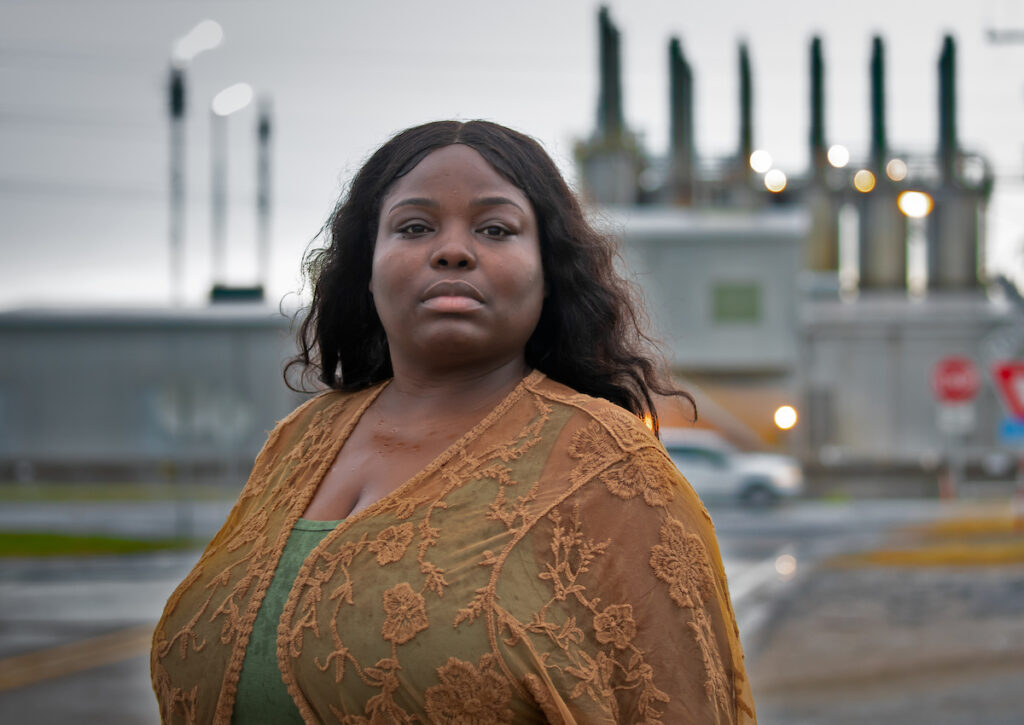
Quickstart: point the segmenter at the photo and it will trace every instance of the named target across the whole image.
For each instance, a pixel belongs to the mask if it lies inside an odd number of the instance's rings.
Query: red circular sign
[[[965,402],[974,398],[979,389],[980,381],[975,364],[970,358],[959,356],[950,356],[940,359],[933,368],[931,381],[934,394],[940,402]]]

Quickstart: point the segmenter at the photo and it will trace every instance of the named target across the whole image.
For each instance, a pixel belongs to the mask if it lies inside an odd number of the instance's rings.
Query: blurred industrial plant
[[[740,42],[738,56],[740,120],[734,156],[702,158],[694,134],[694,76],[679,39],[672,39],[666,51],[670,72],[670,148],[661,156],[642,148],[636,130],[625,127],[619,63],[620,33],[605,9],[599,16],[601,80],[596,129],[577,149],[586,195],[602,209],[602,218],[623,236],[628,265],[645,294],[656,329],[669,350],[672,368],[698,396],[699,425],[718,428],[746,448],[773,447],[796,452],[820,487],[852,478],[881,489],[899,484],[899,493],[936,493],[939,480],[948,488],[968,470],[974,477],[1007,477],[1017,465],[1013,451],[1022,435],[1014,412],[991,377],[993,367],[1024,354],[1024,311],[1017,289],[1005,279],[984,278],[985,213],[994,178],[986,159],[961,148],[957,137],[956,42],[950,35],[941,40],[936,106],[939,146],[929,155],[889,147],[886,131],[885,44],[879,36],[872,39],[870,108],[871,142],[867,158],[855,159],[844,146],[829,143],[825,116],[824,45],[815,37],[808,46],[809,95],[806,118],[811,165],[799,178],[788,178],[755,143],[752,113],[756,73],[749,48]],[[963,361],[961,389],[944,395],[943,361]],[[667,422],[682,425],[687,410],[666,405]]]
[[[829,140],[825,110],[827,49],[819,37],[809,41],[807,71],[811,80],[806,119],[811,164],[802,176],[786,176],[753,138],[756,65],[750,48],[740,42],[737,55],[740,119],[734,154],[726,159],[702,157],[694,130],[694,76],[680,40],[672,39],[665,53],[670,73],[670,149],[654,154],[624,121],[619,32],[606,8],[599,12],[600,86],[596,129],[575,149],[584,193],[599,224],[622,237],[628,272],[641,289],[675,375],[697,395],[700,425],[718,429],[740,447],[777,449],[797,456],[819,488],[855,478],[875,487],[901,484],[900,493],[933,493],[941,477],[1011,477],[1024,431],[989,377],[994,366],[1024,355],[1024,320],[1019,293],[1007,279],[985,279],[985,213],[994,178],[986,159],[962,148],[957,137],[956,41],[951,35],[941,39],[936,106],[939,146],[926,154],[891,147],[886,135],[885,43],[873,38],[870,104],[863,115],[872,132],[866,158]],[[241,480],[269,429],[302,398],[284,387],[280,371],[292,348],[289,317],[262,299],[269,247],[271,114],[266,100],[260,104],[256,256],[261,278],[251,286],[231,287],[214,278],[208,307],[169,306],[158,310],[23,310],[0,313],[0,480],[110,479]],[[219,43],[216,27],[198,28],[177,46],[169,77],[171,290],[180,290],[187,68],[191,56]],[[211,107],[211,244],[215,277],[223,270],[226,117],[252,100],[252,88],[230,87]],[[976,381],[947,396],[936,371],[950,358],[973,363],[959,373]],[[666,403],[663,413],[667,425],[686,425],[689,411]]]

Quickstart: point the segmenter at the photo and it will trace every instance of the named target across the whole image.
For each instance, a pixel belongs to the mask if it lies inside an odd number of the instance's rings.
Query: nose
[[[452,231],[439,236],[438,243],[431,256],[430,263],[432,267],[446,269],[472,269],[476,267],[477,261],[470,232]]]

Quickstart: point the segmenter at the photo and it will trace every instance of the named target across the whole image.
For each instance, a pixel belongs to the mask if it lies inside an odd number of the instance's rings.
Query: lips
[[[423,296],[421,301],[425,302],[434,299],[444,297],[455,297],[468,298],[479,303],[484,303],[484,298],[481,292],[474,286],[468,282],[456,280],[442,280],[428,287]]]

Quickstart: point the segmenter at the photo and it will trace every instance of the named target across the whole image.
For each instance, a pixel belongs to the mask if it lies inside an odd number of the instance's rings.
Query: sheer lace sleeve
[[[754,723],[755,717],[736,626],[713,528],[702,504],[655,441],[619,456],[613,439],[600,426],[582,427],[575,435],[575,457],[590,469],[589,480],[557,505],[538,523],[499,586],[499,634],[506,658],[514,672],[552,722]],[[614,461],[594,472],[595,463]]]

